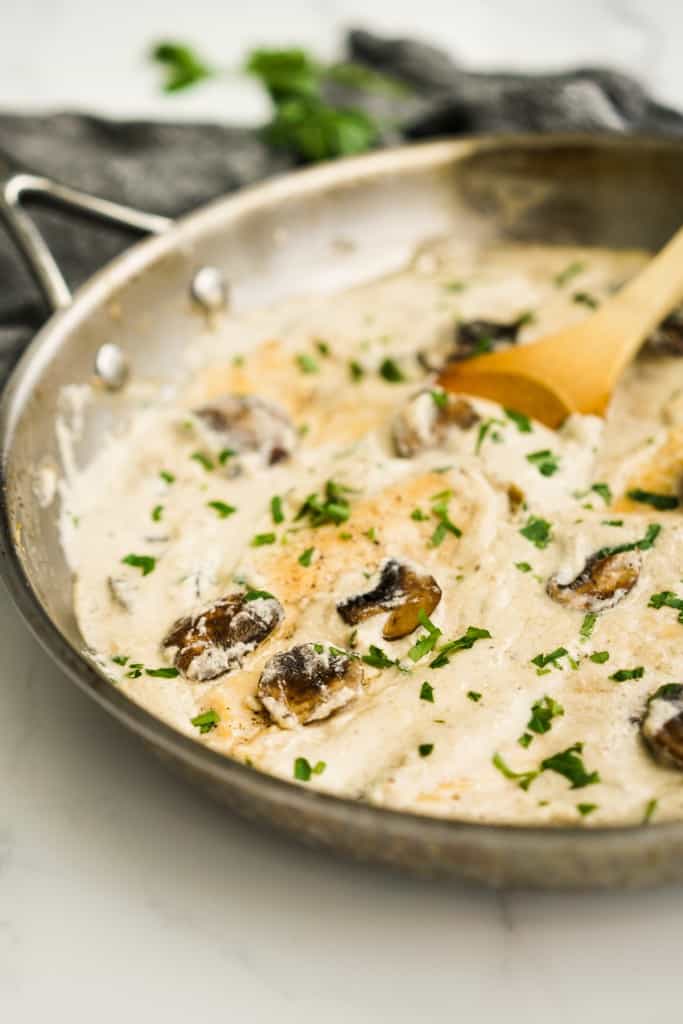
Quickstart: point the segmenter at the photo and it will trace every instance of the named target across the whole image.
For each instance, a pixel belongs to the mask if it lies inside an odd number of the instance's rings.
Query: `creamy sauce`
[[[586,297],[599,301],[642,265],[639,253],[512,246],[473,253],[451,242],[430,246],[403,272],[330,298],[306,298],[263,312],[231,317],[207,346],[193,345],[188,387],[180,397],[161,393],[83,470],[70,466],[62,503],[63,540],[75,577],[75,609],[88,650],[111,682],[158,717],[213,749],[299,784],[396,808],[481,822],[594,825],[641,822],[648,815],[663,820],[683,817],[683,773],[654,761],[638,730],[648,697],[661,685],[683,679],[683,630],[674,608],[648,606],[651,595],[667,590],[683,596],[680,561],[683,527],[679,510],[659,510],[624,496],[634,488],[675,495],[683,466],[683,359],[644,353],[625,375],[606,421],[573,416],[558,433],[509,415],[493,403],[471,399],[472,425],[448,427],[435,446],[424,446],[440,400],[429,393],[433,377],[415,357],[436,366],[452,348],[456,321],[510,321],[532,310],[519,335],[522,343],[587,315]],[[196,680],[176,668],[175,647],[162,644],[174,623],[246,588],[275,595],[285,615],[265,638],[214,679]],[[301,724],[258,697],[259,678],[273,655],[310,642],[350,653],[363,668],[363,685],[343,686],[328,707],[334,712]],[[383,637],[387,609],[350,627],[337,610],[337,603],[372,589],[385,562],[393,558],[436,580],[442,595],[428,622],[398,640]],[[293,423],[292,456],[267,464],[260,453],[228,455],[196,411],[231,393],[256,395],[283,408]],[[549,577],[568,585],[596,551],[645,539],[653,522],[662,530],[644,550],[636,585],[613,606],[590,616],[547,595]],[[330,479],[341,496],[342,517],[318,526],[306,502],[314,492],[322,502]],[[396,454],[396,416],[416,434],[418,450],[408,458]],[[442,633],[420,658],[413,645],[436,628]],[[439,658],[440,647],[469,634],[470,639]],[[393,665],[380,667],[374,644]],[[509,772],[539,774],[511,779]]]

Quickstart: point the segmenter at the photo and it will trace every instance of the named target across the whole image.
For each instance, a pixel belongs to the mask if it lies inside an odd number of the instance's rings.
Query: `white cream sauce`
[[[641,265],[642,254],[509,245],[477,253],[446,242],[430,246],[403,272],[330,298],[305,298],[271,310],[230,317],[211,341],[188,350],[188,387],[181,396],[158,395],[86,468],[75,469],[70,451],[62,499],[63,538],[75,578],[75,610],[88,649],[111,683],[175,728],[220,752],[292,781],[297,758],[321,769],[299,784],[400,809],[473,821],[585,825],[639,822],[656,799],[655,821],[683,817],[683,773],[657,765],[640,739],[638,723],[648,696],[664,683],[683,680],[683,629],[674,610],[647,608],[651,594],[668,589],[683,595],[683,523],[679,512],[658,511],[622,497],[632,487],[675,493],[683,466],[683,358],[643,355],[626,374],[605,421],[575,416],[556,434],[536,423],[526,432],[497,405],[472,399],[480,421],[468,429],[452,427],[440,446],[400,459],[391,442],[391,421],[431,379],[415,359],[419,350],[441,358],[452,346],[455,322],[477,319],[508,321],[531,309],[535,317],[520,333],[523,342],[587,315],[586,306],[572,299],[578,291],[602,299]],[[374,644],[408,671],[366,665],[362,693],[328,718],[291,729],[272,722],[255,696],[259,675],[272,654],[312,640],[365,655]],[[174,664],[162,641],[175,622],[246,586],[271,592],[285,608],[284,622],[235,669],[205,683],[147,674]],[[387,613],[369,618],[352,631],[335,609],[340,599],[370,590],[384,561],[394,556],[434,576],[443,594],[430,619],[442,634],[437,646],[463,636],[470,625],[491,633],[433,669],[434,652],[413,663],[407,654],[424,629],[395,642],[381,638]],[[224,462],[192,412],[227,393],[256,394],[285,408],[300,435],[293,458],[265,467],[258,458],[227,457]],[[553,602],[545,591],[549,576],[572,581],[595,550],[641,539],[653,521],[662,525],[633,590],[616,606],[597,615],[590,637],[582,637],[583,612]],[[601,779],[578,789],[561,773],[544,769],[525,790],[492,763],[495,754],[514,772],[532,771],[578,742],[585,771]],[[321,494],[328,479],[348,488],[349,520],[317,527],[296,515],[311,492]],[[533,704],[549,696],[562,707],[543,734],[528,730]],[[439,519],[433,508],[442,502],[463,536],[446,531],[438,547],[431,542]],[[550,524],[550,540],[541,548],[520,532],[533,516]],[[557,468],[546,476],[529,454],[550,450]],[[560,648],[569,652],[539,671],[531,659]],[[379,370],[386,359],[400,368],[404,381],[390,383]],[[642,677],[615,683],[613,672],[643,666]],[[203,734],[191,719],[214,711],[217,721]],[[560,285],[556,276],[577,260],[585,268]],[[272,522],[271,498],[281,497],[284,522]],[[131,553],[149,559],[147,570],[121,561]],[[591,485],[606,482],[614,496],[610,505]],[[254,536],[275,533],[275,543],[253,546]],[[433,702],[420,697],[425,682],[433,689]],[[610,659],[596,663],[589,655],[607,651]]]

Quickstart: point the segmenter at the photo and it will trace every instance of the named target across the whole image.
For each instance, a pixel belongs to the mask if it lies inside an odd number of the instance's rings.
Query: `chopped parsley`
[[[178,669],[171,667],[162,667],[160,668],[152,669],[148,668],[144,670],[148,676],[159,678],[173,678],[178,677],[179,673]]]
[[[598,771],[588,772],[585,767],[581,756],[583,749],[583,743],[576,743],[565,750],[541,761],[541,771],[549,770],[561,775],[570,780],[572,789],[582,788],[600,782],[600,777]]]
[[[526,460],[537,468],[540,474],[547,477],[554,475],[559,470],[559,458],[549,450],[545,449],[531,453],[526,456]]]
[[[453,281],[444,282],[442,286],[445,290],[454,293],[460,293],[466,288],[466,284],[462,281],[456,280],[451,280]]]
[[[446,408],[448,404],[448,396],[446,392],[442,390],[432,389],[430,392],[431,397],[438,410],[442,410]]]
[[[349,360],[349,372],[353,382],[358,382],[365,376],[365,370],[361,363],[356,360]]]
[[[315,344],[318,351],[322,356],[327,357],[331,356],[331,348],[329,344],[322,339],[316,339]]]
[[[367,530],[363,531],[363,535],[373,543],[378,544],[379,542],[376,535],[376,531],[375,527],[371,527]]]
[[[567,649],[563,647],[559,647],[554,650],[546,654],[540,653],[530,660],[539,670],[545,669],[549,666],[560,669],[563,667],[557,663],[561,658],[568,655]]]
[[[638,666],[631,669],[621,669],[612,674],[609,679],[616,682],[622,682],[635,679],[639,679],[643,677],[645,671],[643,666]]]
[[[520,530],[520,534],[540,549],[545,549],[552,539],[552,528],[550,523],[543,519],[531,515],[527,521],[526,525]]]
[[[381,362],[379,369],[379,373],[388,383],[400,383],[404,381],[405,377],[399,366],[394,359],[387,357]]]
[[[520,788],[526,791],[540,772],[532,770],[521,772],[516,772],[509,768],[500,754],[495,753],[492,759],[492,763],[505,778],[518,781]]]
[[[457,538],[462,537],[462,532],[458,526],[451,521],[448,511],[448,505],[452,496],[452,491],[446,490],[433,496],[432,501],[432,515],[438,520],[438,524],[433,532],[429,542],[431,547],[439,547],[449,532]]]
[[[141,570],[143,576],[149,575],[155,568],[157,559],[153,557],[149,556],[133,554],[129,554],[120,560],[125,564]]]
[[[554,282],[557,287],[562,287],[572,281],[577,276],[581,274],[586,268],[585,263],[578,261],[574,261],[568,265],[565,269],[558,273],[554,278]]]
[[[304,567],[310,567],[312,559],[315,552],[315,547],[309,547],[303,551],[301,555],[297,558],[298,563]]]
[[[318,761],[313,767],[305,757],[297,757],[294,762],[293,777],[298,780],[308,782],[313,774],[322,774],[326,767],[326,763],[322,761]]]
[[[624,519],[613,519],[611,520],[603,520],[602,525],[614,527],[623,527],[624,523]]]
[[[598,808],[598,804],[588,803],[578,803],[577,808],[578,812],[584,817],[591,813]]]
[[[597,664],[603,664],[609,660],[609,652],[605,651],[597,651],[592,653],[589,657],[590,661]]]
[[[434,691],[432,685],[426,681],[422,683],[420,694],[420,699],[427,702],[434,703]]]
[[[460,637],[443,645],[438,649],[437,656],[430,664],[430,668],[439,668],[449,664],[449,656],[458,652],[471,649],[478,640],[483,639],[491,638],[491,633],[486,629],[477,627],[469,626],[464,634]]]
[[[651,820],[653,815],[656,810],[658,805],[658,800],[655,798],[651,798],[646,805],[643,817],[642,824],[648,824]]]
[[[249,602],[261,599],[274,599],[274,595],[266,590],[248,589],[244,595],[245,601]]]
[[[258,547],[270,545],[276,543],[276,534],[273,532],[267,532],[263,533],[257,534],[252,538],[250,544],[253,547]]]
[[[599,306],[599,301],[591,294],[585,291],[577,291],[572,296],[572,301],[577,304],[583,305],[593,310],[597,309]]]
[[[311,526],[318,527],[330,523],[339,525],[348,520],[350,513],[350,506],[347,495],[352,489],[336,483],[332,480],[327,480],[322,497],[313,492],[306,499],[295,517],[297,521],[307,516]]]
[[[169,485],[174,483],[176,478],[173,474],[165,470],[161,470],[159,474],[162,480],[163,480]]]
[[[235,456],[238,453],[232,449],[227,448],[220,451],[218,458],[220,465],[225,465],[231,457]]]
[[[651,523],[648,526],[644,537],[637,541],[623,544],[612,547],[605,547],[596,552],[593,557],[596,561],[609,556],[633,550],[647,550],[652,548],[662,529],[661,524]]]
[[[518,738],[518,744],[524,748],[527,749],[533,740],[533,737],[530,733],[526,732]]]
[[[113,656],[111,659],[113,663],[114,663],[120,666],[125,666],[129,660],[129,656]]]
[[[234,514],[237,510],[235,507],[218,500],[207,502],[207,506],[215,511],[219,517],[219,518],[224,519]]]
[[[520,572],[524,573],[528,573],[532,571],[532,566],[527,562],[516,562],[515,566]]]
[[[143,673],[144,669],[144,665],[140,663],[130,663],[129,670],[125,673],[127,678],[136,679],[141,677]]]
[[[480,701],[483,695],[479,692],[470,690],[467,693],[467,698],[475,703]]]
[[[603,482],[597,482],[591,486],[590,490],[599,495],[608,506],[612,500],[612,493],[608,484]]]
[[[418,746],[418,750],[419,756],[423,758],[429,756],[433,752],[434,748],[434,743],[423,743]]]
[[[165,41],[155,46],[151,53],[152,59],[165,68],[165,77],[162,87],[165,92],[176,92],[193,85],[216,74],[214,70],[189,46],[173,41]]]
[[[300,353],[296,355],[295,360],[300,370],[306,374],[315,374],[319,372],[319,368],[317,363],[313,357],[305,353]]]
[[[550,731],[552,722],[556,717],[564,716],[564,709],[559,703],[547,695],[537,701],[532,706],[531,716],[527,724],[527,729],[539,734],[543,734]]]
[[[155,522],[161,521],[163,515],[164,507],[163,505],[158,505],[153,508],[151,515],[151,519]]]
[[[218,713],[215,709],[210,709],[191,718],[191,724],[199,729],[200,734],[206,734],[215,728],[220,721],[220,717]]]
[[[411,518],[415,521],[426,521],[430,518],[424,511],[419,508],[415,508],[411,513]]]
[[[485,420],[480,424],[477,435],[477,440],[475,446],[475,454],[479,454],[484,441],[495,425],[505,425],[502,420],[494,418],[490,418]],[[501,437],[498,432],[494,431],[490,434],[494,441],[500,441]]]
[[[281,524],[285,518],[283,510],[281,497],[276,495],[271,498],[270,506],[271,514],[274,524]]]
[[[683,624],[683,599],[678,597],[673,591],[664,591],[652,595],[648,603],[648,607],[659,609],[663,607],[668,607],[677,610],[679,613],[677,617],[679,622]]]
[[[672,510],[678,508],[680,503],[678,498],[674,495],[668,494],[660,494],[636,488],[627,491],[627,497],[631,500],[638,503],[646,504],[658,510]]]
[[[421,607],[418,612],[418,619],[420,623],[427,631],[423,636],[419,637],[415,643],[408,652],[408,656],[412,662],[416,662],[433,650],[442,634],[440,629],[433,624],[426,615]]]
[[[368,653],[362,656],[362,661],[369,666],[381,669],[399,667],[399,661],[390,659],[382,649],[375,645],[370,645]]]
[[[590,638],[597,620],[597,615],[594,613],[589,613],[585,615],[580,628],[580,636],[584,641]]]
[[[190,456],[191,459],[197,462],[208,472],[213,471],[215,467],[213,461],[204,453],[197,451]]]
[[[530,433],[533,429],[530,418],[522,413],[510,408],[505,407],[504,410],[505,415],[515,424],[520,433]]]

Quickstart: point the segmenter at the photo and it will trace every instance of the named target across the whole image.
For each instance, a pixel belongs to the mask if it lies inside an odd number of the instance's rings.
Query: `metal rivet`
[[[125,384],[129,375],[129,367],[127,358],[118,345],[110,343],[105,343],[98,349],[95,359],[95,369],[97,374],[108,389],[113,390],[120,390]]]
[[[215,312],[222,309],[227,305],[228,293],[227,285],[220,270],[213,266],[204,266],[195,273],[191,285],[191,293],[194,300],[208,312]]]

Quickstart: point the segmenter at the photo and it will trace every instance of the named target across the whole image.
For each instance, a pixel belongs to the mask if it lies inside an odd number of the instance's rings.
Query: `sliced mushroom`
[[[654,757],[663,764],[683,769],[683,684],[674,684],[662,685],[648,700],[646,713],[641,723],[641,734]]]
[[[335,712],[348,704],[361,693],[364,675],[361,662],[342,651],[327,644],[307,643],[276,654],[266,664],[258,682],[257,695],[273,721],[282,728],[291,728],[327,718]]]
[[[485,352],[490,352],[509,347],[517,343],[520,330],[529,319],[526,314],[510,322],[499,322],[482,319],[469,321],[461,321],[456,325],[455,338],[455,348],[448,357],[449,362],[467,359]]]
[[[215,400],[211,404],[193,411],[193,415],[208,447],[215,454],[227,451],[238,455],[258,454],[265,465],[272,465],[290,457],[296,442],[296,432],[286,412],[274,403],[254,395],[227,394]]]
[[[600,556],[599,553],[590,557],[579,575],[571,582],[561,583],[556,576],[550,577],[546,589],[549,596],[558,603],[586,612],[600,612],[615,606],[630,592],[637,582],[642,562],[641,551],[633,550]]]
[[[646,341],[645,348],[652,352],[677,356],[683,355],[683,308],[679,308],[666,317],[650,335]]]
[[[446,393],[425,390],[413,397],[405,406],[400,409],[392,424],[392,437],[396,453],[402,457],[412,457],[420,452],[439,445],[445,441],[449,428],[455,426],[463,430],[469,429],[479,421],[480,417],[474,408],[468,401]],[[439,397],[438,401],[433,397],[436,393]]]
[[[343,621],[350,625],[355,625],[386,610],[391,612],[383,628],[383,637],[388,640],[399,639],[410,634],[420,625],[419,616],[420,609],[429,617],[441,599],[442,592],[435,579],[429,574],[423,574],[395,559],[389,559],[382,567],[378,584],[370,591],[345,599],[337,604],[337,610]]]
[[[284,618],[284,611],[279,601],[271,596],[259,596],[252,599],[247,592],[230,595],[215,602],[193,616],[186,617],[176,622],[162,642],[162,648],[169,650],[175,649],[174,664],[187,679],[194,682],[203,682],[217,677],[240,667],[245,657],[264,641]]]

